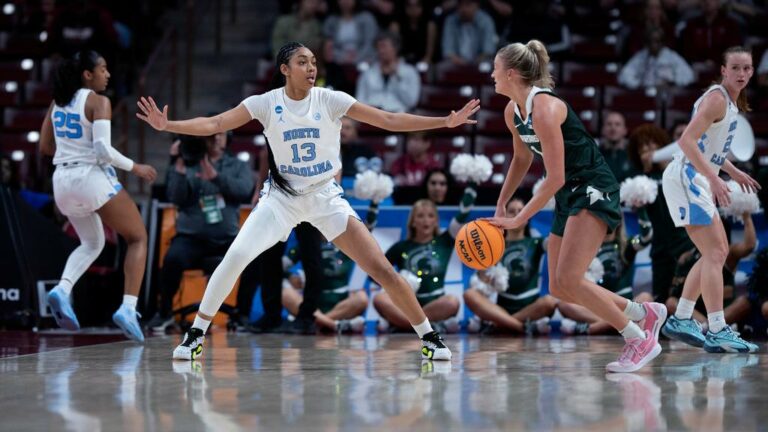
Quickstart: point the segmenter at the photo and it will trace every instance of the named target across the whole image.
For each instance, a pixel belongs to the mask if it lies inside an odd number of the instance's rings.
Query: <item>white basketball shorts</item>
[[[100,208],[123,188],[117,178],[115,170],[111,165],[100,165],[75,162],[57,166],[53,175],[54,199],[61,213],[67,216],[83,217],[93,213]]]
[[[303,222],[308,222],[320,231],[327,241],[331,241],[346,231],[349,216],[360,219],[357,214],[343,197],[343,189],[332,179],[314,189],[310,192],[296,196],[289,196],[272,186],[270,182],[265,182],[257,207],[265,206],[273,210],[281,230],[285,233],[281,241],[286,241],[293,227]]]
[[[663,174],[662,185],[668,208],[676,227],[692,225],[710,225],[717,209],[716,209],[708,181],[704,176],[697,172],[690,162],[686,162],[680,157],[676,157],[667,167]]]

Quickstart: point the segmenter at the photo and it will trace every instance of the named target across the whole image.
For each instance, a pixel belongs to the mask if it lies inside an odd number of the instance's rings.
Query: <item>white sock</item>
[[[621,335],[627,340],[633,338],[641,338],[645,340],[646,336],[642,329],[633,321],[629,321],[628,325],[624,329],[620,331]]]
[[[211,322],[211,320],[207,320],[202,318],[198,315],[196,315],[192,327],[195,328],[200,329],[205,334]]]
[[[708,313],[709,331],[713,333],[717,333],[727,326],[724,317],[724,313],[722,310],[716,312]]]
[[[131,295],[124,295],[123,298],[123,305],[127,306],[131,310],[135,311],[138,299],[137,296]]]
[[[416,325],[412,325],[412,326],[418,335],[419,338],[423,338],[424,335],[433,331],[433,329],[428,319],[426,319],[420,324]]]
[[[639,321],[645,318],[646,312],[644,306],[640,304],[633,301],[628,301],[627,305],[624,310],[624,315],[633,321]]]
[[[67,296],[71,295],[72,290],[73,286],[72,282],[66,279],[61,279],[57,286],[62,290],[60,291],[64,292]]]
[[[691,319],[694,309],[695,305],[695,301],[693,301],[680,297],[677,308],[675,313],[675,317],[679,319]]]

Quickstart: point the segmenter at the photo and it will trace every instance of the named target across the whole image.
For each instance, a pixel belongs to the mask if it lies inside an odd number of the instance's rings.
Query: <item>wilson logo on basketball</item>
[[[462,240],[458,240],[458,249],[463,258],[466,262],[472,262],[473,260],[470,254],[467,252],[465,242]]]
[[[470,236],[475,250],[476,250],[477,254],[481,261],[484,261],[486,258],[483,246],[483,242],[480,238],[480,234],[477,229],[470,230]]]

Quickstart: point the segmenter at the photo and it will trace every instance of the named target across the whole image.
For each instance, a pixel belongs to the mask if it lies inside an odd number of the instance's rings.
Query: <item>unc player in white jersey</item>
[[[720,84],[711,86],[694,105],[693,117],[679,141],[683,154],[678,156],[664,171],[662,183],[671,217],[677,226],[684,226],[689,236],[701,253],[701,257],[690,270],[675,314],[669,318],[661,331],[667,336],[704,349],[709,352],[755,352],[759,347],[740,338],[725,322],[723,310],[723,284],[722,271],[729,249],[726,233],[715,205],[727,206],[730,201],[726,184],[718,175],[721,168],[747,192],[755,192],[761,187],[758,183],[727,160],[737,124],[736,117],[739,111],[750,111],[744,90],[753,74],[753,66],[751,52],[741,47],[731,47],[723,53]],[[692,317],[694,305],[701,293],[708,313],[709,329],[704,337],[698,323]]]
[[[193,325],[173,354],[174,359],[193,360],[201,355],[204,336],[210,322],[246,265],[275,243],[286,240],[292,228],[301,222],[309,222],[346,254],[387,291],[393,301],[403,312],[423,342],[422,355],[425,359],[450,360],[451,354],[438,333],[433,330],[409,285],[393,268],[371,234],[342,195],[342,190],[332,179],[341,168],[340,155],[340,118],[344,116],[391,131],[409,131],[453,127],[476,122],[468,118],[479,109],[479,101],[473,99],[460,110],[445,117],[427,117],[401,113],[388,113],[361,103],[345,93],[314,87],[317,71],[315,56],[310,50],[298,43],[290,43],[281,48],[276,60],[277,74],[285,79],[285,86],[261,95],[249,97],[235,108],[216,116],[179,121],[167,121],[167,105],[160,111],[152,98],[140,100],[138,117],[160,131],[205,136],[237,128],[255,118],[264,125],[270,152],[270,178],[265,184],[258,205],[248,218],[220,264],[211,277]]]
[[[154,181],[156,174],[154,167],[135,163],[112,148],[110,134],[111,105],[108,98],[97,93],[105,90],[110,76],[105,60],[95,51],[83,51],[59,66],[54,76],[54,99],[44,120],[40,133],[40,153],[53,156],[53,162],[56,167],[53,177],[54,198],[58,208],[69,220],[82,242],[68,257],[60,282],[47,296],[47,301],[59,326],[71,330],[78,330],[80,326],[71,304],[71,293],[73,286],[100,254],[104,246],[105,239],[102,221],[119,233],[128,242],[124,265],[125,280],[123,305],[113,314],[113,320],[128,338],[139,341],[144,340],[135,309],[146,262],[147,235],[137,207],[117,179],[113,166],[131,172],[145,180]]]

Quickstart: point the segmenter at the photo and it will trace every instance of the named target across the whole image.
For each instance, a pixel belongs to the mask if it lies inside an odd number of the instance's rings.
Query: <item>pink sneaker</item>
[[[645,331],[649,332],[658,343],[659,333],[666,320],[667,314],[667,309],[664,304],[653,302],[647,302],[642,304],[646,312],[645,318],[639,322],[640,327]]]
[[[645,330],[646,339],[636,338],[631,338],[626,340],[626,344],[618,360],[610,363],[606,366],[607,372],[622,373],[634,372],[640,369],[656,357],[661,353],[661,347],[658,342],[649,331]]]

